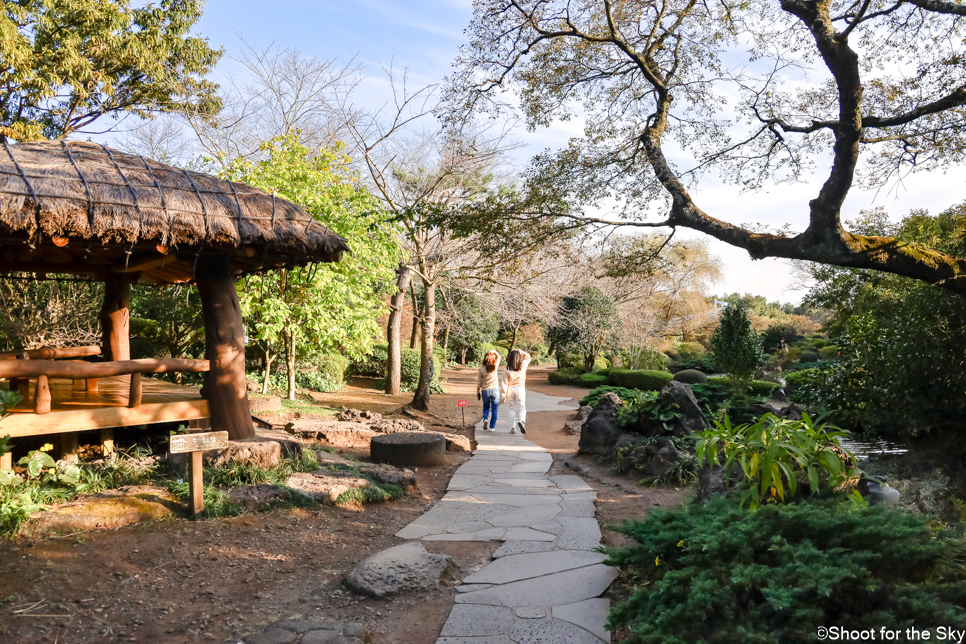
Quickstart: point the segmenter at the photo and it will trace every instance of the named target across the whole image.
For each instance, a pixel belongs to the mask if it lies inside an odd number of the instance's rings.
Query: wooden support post
[[[122,274],[112,274],[105,282],[105,295],[100,315],[102,326],[102,354],[107,361],[129,360],[130,356],[129,320],[130,290],[129,276]]]
[[[231,440],[255,437],[254,427],[251,417],[245,378],[245,354],[244,339],[245,331],[232,273],[229,266],[227,256],[207,256],[199,260],[195,276],[202,305],[206,340],[206,357],[210,362],[210,369],[204,376],[203,396],[208,400],[213,429],[227,431]]]
[[[135,408],[141,404],[142,392],[142,375],[139,373],[135,373],[130,376],[131,377],[129,390],[128,405],[129,408]]]
[[[48,379],[46,375],[38,375],[35,392],[35,413],[39,415],[51,413],[51,394]]]
[[[74,431],[60,434],[60,446],[61,458],[68,462],[76,462],[80,459],[77,454],[78,446],[77,435]]]
[[[98,378],[88,378],[86,381],[86,391],[89,393],[96,393],[98,390]]]
[[[13,461],[11,452],[6,452],[0,456],[0,470],[13,470]]]
[[[114,438],[114,428],[101,428],[99,431],[103,458],[115,453]]]
[[[204,511],[203,489],[203,451],[195,451],[191,453],[191,458],[189,468],[190,494],[189,501],[189,509],[192,515],[196,515]]]

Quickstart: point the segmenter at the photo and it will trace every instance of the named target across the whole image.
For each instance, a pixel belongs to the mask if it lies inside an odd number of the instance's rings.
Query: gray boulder
[[[612,455],[615,446],[624,433],[616,421],[616,412],[621,403],[621,399],[615,393],[605,393],[600,399],[589,415],[581,430],[578,448],[578,453],[606,456]]]
[[[459,570],[459,565],[452,556],[429,553],[419,542],[408,542],[375,554],[360,562],[347,576],[345,582],[347,587],[354,592],[379,599],[387,598],[400,592],[439,588],[442,579],[453,579]]]
[[[667,405],[676,405],[682,415],[677,424],[678,431],[688,435],[708,429],[710,425],[704,415],[689,385],[678,381],[672,381],[661,390],[660,397],[661,403]]]
[[[683,458],[683,454],[677,450],[670,439],[657,439],[646,446],[643,450],[643,461],[639,470],[644,480],[654,481],[658,480],[665,474],[679,461]]]

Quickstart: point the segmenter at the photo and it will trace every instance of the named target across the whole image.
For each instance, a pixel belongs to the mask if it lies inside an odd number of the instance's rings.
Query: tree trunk
[[[513,350],[512,349],[516,348],[516,342],[519,328],[519,324],[518,324],[514,326],[510,349]]]
[[[396,271],[397,276],[396,289],[391,298],[389,321],[387,327],[388,354],[385,393],[390,394],[399,394],[401,387],[400,329],[406,292],[412,277],[410,268],[401,262]]]
[[[130,334],[129,330],[130,316],[130,283],[126,274],[113,274],[105,282],[105,295],[100,315],[102,326],[102,354],[105,360],[109,361],[130,360]]]
[[[591,373],[594,371],[594,367],[596,360],[596,355],[590,354],[584,354],[584,373]]]
[[[286,346],[286,361],[288,380],[287,395],[288,399],[294,401],[296,398],[296,353],[297,329],[293,327],[290,331],[285,334]]]
[[[418,302],[413,285],[410,282],[410,292],[412,301],[413,323],[410,341],[410,349],[415,348],[418,329],[418,325],[420,324],[419,317],[417,314],[418,308]]]
[[[205,357],[210,361],[210,371],[205,372],[203,394],[208,401],[213,429],[228,431],[230,440],[254,437],[254,428],[251,417],[245,377],[245,353],[244,342],[245,330],[232,274],[226,257],[204,257],[199,260],[196,275],[197,286],[202,303],[206,345]]]
[[[423,411],[429,411],[430,387],[434,377],[433,344],[435,321],[435,285],[424,281],[424,299],[422,315],[421,353],[419,381],[411,404],[413,408]]]
[[[271,350],[271,345],[268,340],[265,341],[264,360],[264,373],[262,389],[262,394],[264,395],[268,394],[269,388],[269,382],[271,375],[271,370],[275,357]]]
[[[448,356],[448,342],[450,334],[450,327],[448,324],[445,329],[443,341],[443,347],[444,357]]]
[[[466,364],[466,359],[467,349],[468,348],[464,347],[461,350],[461,363],[464,367]]]

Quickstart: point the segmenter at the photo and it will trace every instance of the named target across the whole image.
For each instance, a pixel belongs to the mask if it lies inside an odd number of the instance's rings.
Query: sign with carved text
[[[181,453],[201,451],[206,450],[227,448],[228,444],[228,431],[211,432],[197,433],[174,435],[170,437],[170,453]]]

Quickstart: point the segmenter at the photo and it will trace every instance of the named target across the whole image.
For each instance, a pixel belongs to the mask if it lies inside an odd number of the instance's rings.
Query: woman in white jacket
[[[515,433],[518,428],[521,434],[526,434],[525,419],[526,421],[525,392],[526,370],[532,358],[529,353],[514,348],[508,355],[506,368],[501,379],[501,402],[509,402],[511,433]]]

